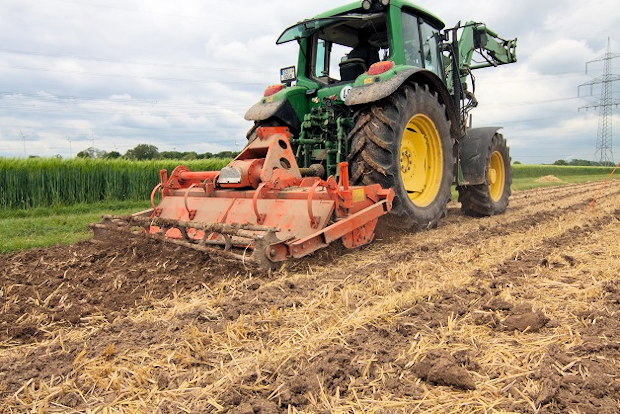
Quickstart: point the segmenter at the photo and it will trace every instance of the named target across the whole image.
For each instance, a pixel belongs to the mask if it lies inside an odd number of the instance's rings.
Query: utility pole
[[[596,148],[594,156],[594,161],[615,165],[613,153],[612,136],[612,107],[620,105],[620,100],[613,98],[612,86],[614,81],[620,80],[620,76],[612,74],[612,59],[620,57],[620,54],[611,53],[610,41],[608,37],[607,47],[607,51],[604,55],[586,63],[586,75],[588,72],[588,64],[603,61],[603,75],[595,78],[579,86],[590,86],[591,92],[594,85],[601,84],[601,96],[599,101],[579,108],[582,109],[598,108],[599,112],[599,119]]]

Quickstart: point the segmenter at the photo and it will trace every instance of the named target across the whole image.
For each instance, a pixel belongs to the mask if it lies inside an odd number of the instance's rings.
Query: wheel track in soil
[[[420,250],[430,252],[440,252],[446,248],[452,248],[457,245],[461,245],[473,239],[493,237],[511,232],[515,228],[529,228],[535,225],[539,225],[543,221],[559,217],[563,212],[564,209],[573,210],[581,207],[585,207],[585,202],[578,202],[566,205],[561,209],[556,206],[552,203],[548,209],[528,214],[524,218],[519,218],[506,222],[505,219],[513,217],[514,211],[511,210],[508,215],[502,217],[503,221],[492,223],[488,227],[483,225],[475,226],[476,219],[470,219],[470,228],[473,224],[473,229],[463,232],[457,236],[442,243],[420,244],[420,238],[408,241],[410,247],[408,251]],[[389,262],[400,259],[407,259],[407,252],[404,257],[400,253],[395,254],[391,254],[384,258],[383,262]],[[568,199],[562,191],[558,197],[550,200],[546,197],[546,204],[561,199],[565,204]],[[306,278],[306,292],[313,292],[312,286],[316,286],[315,280]],[[316,263],[316,259],[311,259],[302,262],[298,267],[305,265],[311,266]],[[237,300],[233,300],[223,307],[231,309],[237,308]],[[570,198],[580,198],[580,193],[571,192]],[[284,305],[281,303],[272,303],[270,300],[269,306]],[[248,302],[246,298],[241,298],[240,303]],[[455,218],[460,222],[463,216]],[[246,297],[250,291],[246,288]],[[253,293],[249,293],[250,296],[258,296]],[[257,303],[253,303],[255,311]],[[255,302],[253,297],[249,302]],[[381,263],[374,264],[373,262],[373,267]],[[283,303],[287,306],[291,303]]]
[[[443,222],[442,229],[448,228],[455,223],[461,228],[461,232],[455,236],[439,243],[426,243],[423,237],[415,237],[406,239],[409,247],[405,253],[390,253],[381,260],[372,264],[370,268],[383,264],[408,258],[415,251],[421,251],[437,253],[459,246],[469,246],[469,240],[484,239],[514,233],[514,229],[528,229],[545,221],[554,219],[562,215],[565,210],[576,210],[587,207],[587,202],[581,199],[581,194],[587,192],[573,192],[564,187],[560,194],[551,199],[545,197],[546,208],[542,209],[540,204],[536,206],[539,211],[534,213],[526,212],[523,217],[515,216],[516,212],[530,206],[518,206],[510,209],[506,215],[489,218],[494,222],[487,224],[479,224],[484,220],[466,217],[459,213],[449,215],[448,219]],[[260,303],[256,303],[256,298],[262,292],[253,292],[256,288],[256,282],[247,287],[236,290],[235,295],[229,295],[227,302],[223,306],[223,312],[229,321],[240,315],[228,310],[232,309],[244,308],[243,304],[249,304],[256,311],[261,311]],[[304,291],[310,294],[317,285],[317,277],[305,277],[303,285]],[[300,261],[294,268],[312,267],[320,264],[319,260],[325,259],[310,258]],[[275,304],[271,299],[262,306],[282,306],[287,307],[291,305],[290,300],[286,299]],[[278,281],[265,284],[281,288],[282,283]],[[564,207],[559,208],[553,202],[563,200]],[[399,243],[399,235],[387,243]],[[365,271],[365,269],[350,269],[354,272]],[[577,198],[567,206],[566,202]],[[614,193],[606,196],[612,196],[618,193]],[[571,196],[566,196],[567,191]],[[240,295],[241,299],[235,299]]]
[[[420,238],[416,238],[406,251],[389,254],[378,262],[374,262],[366,267],[355,269],[356,276],[348,281],[363,279],[377,267],[392,263],[410,259],[420,252],[427,252],[431,254],[439,254],[457,247],[470,249],[471,245],[470,240],[498,238],[525,232],[533,227],[538,226],[545,222],[559,218],[568,211],[578,211],[587,207],[588,202],[579,200],[564,206],[561,210],[552,205],[546,210],[541,211],[510,221],[505,221],[506,218],[512,218],[512,210],[504,216],[499,216],[503,221],[489,225],[480,224],[474,229],[439,243],[429,243],[424,241],[420,244],[415,244]],[[257,314],[272,307],[281,308],[287,308],[292,306],[293,302],[299,303],[313,295],[320,285],[321,273],[317,272],[314,276],[305,276],[301,286],[287,287],[288,275],[277,281],[266,283],[265,288],[270,289],[275,288],[282,291],[281,298],[274,301],[271,297],[267,302],[260,301],[261,292],[248,289],[244,291],[239,290],[235,293],[240,296],[227,297],[219,306],[225,319],[232,320],[238,319],[242,315]],[[354,270],[346,268],[339,272],[342,278],[346,278]],[[311,266],[316,262],[313,258],[299,265],[307,264]],[[477,219],[460,215],[459,220],[463,219],[476,221]],[[580,198],[581,193],[571,193],[571,198]],[[385,242],[389,244],[399,244],[396,240]],[[298,296],[299,289],[306,295]],[[566,201],[566,196],[557,198]],[[546,199],[546,203],[557,201]],[[609,196],[620,194],[619,191]]]
[[[602,221],[597,221],[589,228],[570,228],[554,237],[544,239],[542,244],[536,247],[523,252],[525,255],[530,256],[528,260],[531,267],[533,269],[542,262],[542,258],[549,254],[553,250],[561,249],[565,245],[582,236],[591,234],[603,226]],[[510,267],[510,263],[516,261],[511,259],[509,260],[504,259],[491,266],[500,267],[505,266],[509,268],[504,270],[508,273],[512,273]],[[268,370],[263,375],[262,381],[271,376],[274,382],[278,382],[277,375],[274,379],[274,372]],[[583,203],[579,202],[570,206],[574,208],[564,210],[576,211],[574,207],[578,206],[583,207]],[[288,368],[294,368],[299,361],[293,361]],[[348,283],[356,283],[356,278],[347,280]],[[528,275],[522,273],[522,279],[526,279]],[[555,215],[550,218],[554,219],[562,215]],[[348,337],[353,337],[356,333],[351,333]],[[361,351],[364,347],[359,347],[357,351]],[[363,279],[366,275],[362,275],[359,279]],[[521,268],[522,263],[519,263],[518,268]],[[480,271],[477,270],[472,273],[476,274]],[[449,311],[454,312],[453,307]],[[324,348],[329,348],[329,345]],[[349,341],[344,340],[345,343]],[[250,378],[256,379],[251,376]],[[261,379],[259,374],[259,380]]]
[[[591,182],[578,183],[574,183],[555,186],[540,187],[526,190],[516,191],[511,195],[511,200],[518,200],[521,198],[530,198],[537,195],[548,193],[553,193],[570,191],[572,189],[576,188],[585,190],[599,187],[604,183],[601,181],[589,181]]]
[[[524,217],[504,223],[498,220],[510,217],[513,212],[509,210],[506,216],[491,218],[485,221],[492,223],[479,224],[476,219],[466,218],[466,223],[462,223],[463,216],[456,216],[435,232],[441,231],[448,235],[454,231],[453,225],[466,230],[465,234],[438,243],[426,242],[420,232],[417,236],[404,236],[379,248],[381,254],[388,250],[390,245],[408,243],[407,251],[388,254],[380,260],[364,266],[351,265],[344,263],[355,254],[350,254],[337,261],[337,266],[341,269],[335,274],[319,268],[311,275],[292,275],[287,273],[275,280],[271,280],[267,277],[253,280],[265,282],[257,288],[251,282],[241,281],[233,287],[239,296],[228,297],[224,300],[211,302],[215,308],[221,308],[223,319],[215,323],[201,323],[201,313],[192,311],[176,315],[182,324],[192,323],[199,330],[211,330],[212,335],[220,334],[233,325],[242,329],[247,323],[244,319],[263,314],[272,309],[282,309],[282,314],[289,319],[295,319],[294,312],[302,312],[318,298],[323,299],[326,291],[316,287],[321,281],[331,285],[332,293],[346,289],[350,291],[363,291],[368,278],[375,273],[377,268],[404,261],[422,261],[424,256],[431,253],[435,256],[440,256],[460,250],[464,252],[471,247],[471,240],[484,240],[487,245],[497,241],[520,234],[524,236],[532,231],[536,227],[552,226],[552,222],[568,214],[574,214],[588,205],[581,198],[579,193],[573,193],[565,198],[560,195],[553,199],[561,200],[564,206],[561,210],[552,206],[545,206],[531,217]],[[317,260],[309,259],[294,266],[292,270],[306,266],[310,267],[318,265]],[[247,313],[240,312],[236,318],[226,315],[228,309],[238,308],[247,309]],[[111,339],[113,335],[100,332],[101,338],[94,334],[94,339]],[[557,247],[557,241],[552,238],[546,242],[547,248]],[[507,260],[500,256],[492,266],[500,266]],[[293,300],[305,305],[300,307],[290,307],[291,295]],[[279,296],[268,295],[274,289],[282,291]],[[256,300],[263,294],[269,299],[263,303]],[[238,370],[238,379],[243,378],[246,370]],[[239,381],[231,381],[227,382],[231,386]],[[557,239],[565,239],[564,232]],[[286,282],[292,282],[293,286],[287,286]],[[285,327],[281,330],[288,330],[292,327]],[[271,335],[278,336],[277,330]],[[615,196],[617,192],[604,198]],[[303,290],[303,295],[299,295],[299,290]],[[545,205],[550,201],[546,197]],[[222,306],[228,300],[230,304]],[[137,343],[142,342],[132,338]]]
[[[402,372],[408,372],[408,362],[416,356],[411,354],[411,342],[413,335],[409,327],[417,327],[419,332],[436,345],[435,349],[450,347],[449,343],[443,343],[437,331],[444,330],[444,325],[457,315],[466,323],[472,324],[471,315],[475,312],[492,313],[488,310],[499,310],[503,305],[493,305],[493,300],[507,287],[515,291],[530,284],[528,280],[537,275],[549,256],[571,246],[575,239],[587,240],[594,234],[614,224],[607,217],[594,220],[588,227],[571,227],[553,237],[545,239],[540,245],[522,252],[518,257],[505,260],[490,269],[491,278],[477,271],[472,271],[472,283],[439,292],[431,299],[423,300],[392,318],[388,324],[384,318],[379,325],[372,322],[347,334],[341,341],[349,346],[326,345],[308,355],[301,356],[289,362],[275,373],[269,372],[263,373],[274,385],[295,383],[297,377],[311,378],[321,372],[316,367],[329,366],[329,362],[339,358],[352,363],[353,368],[342,366],[348,375],[359,377],[361,372],[355,368],[356,362],[375,361],[374,374],[357,386],[356,395],[372,386],[383,385],[392,396],[393,407],[398,407],[393,397],[402,398],[413,392],[422,395],[426,391],[411,381],[403,381]],[[536,356],[540,363],[533,365],[530,369],[549,370],[556,363],[554,357],[546,357],[547,353],[552,355],[558,351],[550,343],[541,347]],[[525,376],[522,368],[505,365],[501,368],[507,378],[501,382],[495,381],[496,391],[508,384],[514,385],[513,379]],[[465,397],[457,392],[440,406],[434,400],[421,407],[435,412],[452,407]],[[462,361],[474,371],[480,370],[466,353],[461,353]],[[506,343],[516,341],[511,332],[498,333]],[[574,259],[569,256],[561,256],[567,262],[564,266],[575,266]],[[503,408],[510,411],[515,408],[513,403],[506,402]],[[401,408],[406,409],[412,403],[403,398]],[[614,370],[611,366],[607,371],[613,377]],[[333,383],[330,392],[337,392]],[[522,356],[525,359],[532,359],[532,355]],[[522,404],[521,409],[528,409],[527,404]],[[616,217],[620,219],[620,212],[616,210]],[[545,365],[541,364],[545,358],[549,359]],[[392,381],[385,381],[386,376],[391,377]],[[575,320],[565,320],[569,324]],[[385,383],[390,383],[390,387],[385,387]],[[562,358],[571,358],[567,354]],[[316,362],[323,361],[324,366]]]
[[[278,354],[278,349],[270,349],[269,354],[269,362],[263,361],[268,367],[265,372],[257,377],[253,373],[248,376],[244,376],[244,374],[240,373],[239,381],[241,382],[249,380],[250,382],[254,381],[255,385],[259,382],[264,382],[269,376],[274,377],[273,364],[273,356]],[[564,233],[560,233],[557,237],[546,240],[544,244],[530,251],[531,252],[535,252],[542,247],[542,252],[545,253],[551,249],[556,248],[561,244],[557,243],[562,240],[564,241],[568,240]],[[363,284],[362,279],[368,277],[368,274],[361,273],[360,277],[356,277],[347,279],[347,285],[356,285]],[[495,263],[495,265],[501,265],[506,261],[502,259],[502,261]],[[231,387],[237,386],[243,384],[237,383],[232,383]],[[570,236],[579,236],[579,233],[574,233]],[[539,264],[539,260],[537,257],[534,262]],[[309,351],[309,353],[314,354],[315,349]],[[217,387],[222,387],[224,384],[219,383]],[[584,230],[584,233],[590,233],[590,230]],[[287,319],[294,319],[289,315],[287,315]],[[240,357],[235,359],[238,361],[244,359]],[[250,366],[247,372],[251,372]],[[295,363],[290,362],[294,367]],[[478,271],[474,271],[476,274]],[[331,347],[328,344],[327,347]],[[278,365],[276,361],[275,365]],[[275,381],[278,378],[274,378]],[[282,362],[286,363],[287,361]]]

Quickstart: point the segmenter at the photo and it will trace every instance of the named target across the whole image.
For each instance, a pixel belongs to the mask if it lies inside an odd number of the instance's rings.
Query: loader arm
[[[486,27],[483,23],[467,22],[463,29],[459,41],[459,56],[461,75],[464,69],[477,69],[517,62],[516,51],[516,43],[517,39],[507,40],[500,37],[493,31]],[[475,51],[487,61],[472,65],[472,63]]]
[[[450,65],[448,75],[447,84],[450,88],[453,84],[453,70],[454,66],[458,67],[461,84],[465,84],[469,75],[472,70],[496,66],[513,63],[517,61],[516,49],[517,43],[517,39],[506,40],[490,29],[484,24],[471,21],[462,26],[458,25],[454,28],[445,30],[451,33],[453,42],[452,47],[455,53],[452,56],[456,65]],[[483,59],[483,61],[473,61],[476,56]],[[461,30],[460,36],[457,37],[457,31]]]

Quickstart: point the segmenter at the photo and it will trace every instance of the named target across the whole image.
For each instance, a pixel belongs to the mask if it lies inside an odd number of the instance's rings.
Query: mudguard
[[[263,121],[272,118],[277,118],[282,121],[287,125],[298,131],[301,129],[301,122],[288,98],[287,99],[265,103],[261,100],[250,108],[246,113],[244,117],[246,120],[253,121]]]
[[[459,159],[462,176],[462,180],[460,176],[458,185],[477,185],[486,183],[486,175],[488,167],[488,151],[492,138],[501,127],[484,127],[482,128],[473,128],[468,130],[466,135],[459,140]]]
[[[451,133],[456,139],[459,135],[459,124],[451,97],[443,81],[434,73],[422,68],[408,67],[405,69],[395,69],[395,75],[388,79],[381,79],[380,81],[369,83],[364,82],[363,85],[353,87],[349,92],[345,100],[345,104],[349,106],[354,106],[377,101],[390,95],[396,91],[405,81],[410,80],[417,83],[429,85],[430,89],[438,93],[440,102],[446,106],[447,115],[451,123]]]

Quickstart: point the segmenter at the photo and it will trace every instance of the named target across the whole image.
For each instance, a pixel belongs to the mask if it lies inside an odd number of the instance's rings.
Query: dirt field
[[[586,210],[601,182],[516,192],[505,216],[478,219],[462,216],[455,202],[437,230],[385,237],[355,252],[334,246],[272,274],[250,273],[242,266],[145,242],[138,244],[119,239],[106,244],[81,243],[76,245],[0,256],[0,412],[231,412],[240,414],[293,412],[540,413],[620,413],[620,181],[614,181],[601,193],[594,213]]]

